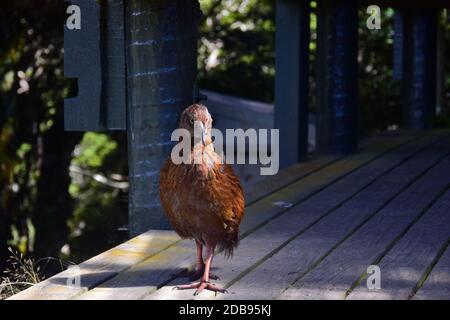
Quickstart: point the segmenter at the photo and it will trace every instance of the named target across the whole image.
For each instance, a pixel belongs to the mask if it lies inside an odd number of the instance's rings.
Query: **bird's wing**
[[[219,182],[220,193],[223,198],[226,210],[222,211],[223,218],[227,224],[234,228],[238,226],[244,214],[244,208],[245,204],[243,192],[243,189],[238,178],[235,174],[231,166],[227,164],[220,164],[218,169],[218,173],[217,175]]]

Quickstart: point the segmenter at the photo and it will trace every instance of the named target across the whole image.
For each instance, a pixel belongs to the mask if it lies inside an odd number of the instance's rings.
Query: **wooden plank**
[[[169,248],[162,253],[154,257],[134,266],[120,276],[120,281],[112,280],[104,283],[91,291],[88,295],[79,297],[82,298],[96,299],[97,294],[100,299],[106,297],[120,299],[138,299],[149,293],[156,291],[158,284],[161,285],[171,281],[172,277],[169,275],[177,272],[180,268],[191,266],[194,259],[194,246],[191,241],[187,240]],[[282,207],[273,205],[273,201],[284,199],[284,201],[287,194],[297,198],[287,198],[293,201],[300,201],[319,189],[318,180],[323,184],[333,180],[329,177],[335,179],[364,164],[400,142],[393,142],[389,138],[382,143],[377,141],[367,149],[367,153],[352,156],[337,162],[344,162],[346,165],[341,164],[330,171],[328,168],[334,166],[334,164],[295,183],[268,197],[272,199],[272,201],[266,201],[267,197],[246,208],[246,216],[241,227],[242,239],[255,228],[255,225],[260,225],[269,220],[275,215],[286,211],[288,209]],[[123,286],[134,283],[138,283],[140,281],[148,283],[148,285],[135,286],[133,290],[121,291],[116,290],[118,282]],[[163,258],[166,269],[164,273],[160,272],[154,272],[154,264],[161,256],[168,258]],[[140,280],[140,278],[143,274],[142,270],[148,270],[144,279]],[[191,264],[186,264],[186,256],[190,256]],[[179,247],[183,248],[182,251],[187,254],[179,255]],[[251,223],[244,221],[254,216]],[[424,145],[430,142],[424,137]],[[185,252],[186,248],[191,248],[189,252]],[[259,205],[262,201],[266,205]],[[268,210],[272,214],[265,214]],[[272,232],[268,235],[273,236]],[[418,144],[423,140],[421,139]]]
[[[300,205],[293,208],[283,215],[271,221],[242,240],[239,247],[231,261],[226,261],[221,255],[215,258],[215,266],[224,266],[219,273],[221,279],[219,283],[226,286],[230,286],[230,292],[240,292],[234,295],[224,295],[219,298],[244,299],[257,297],[258,298],[265,298],[264,294],[271,291],[277,285],[269,282],[276,276],[271,272],[264,272],[255,276],[254,283],[247,283],[238,290],[234,290],[233,282],[237,280],[252,270],[303,231],[349,199],[355,194],[390,169],[394,167],[428,144],[429,139],[421,143],[405,146],[365,166],[342,179]],[[181,292],[172,292],[170,287],[165,287],[146,297],[150,299],[186,299],[192,292],[185,291]],[[212,294],[205,293],[200,298],[212,297]],[[178,279],[170,285],[175,285],[184,279]],[[285,277],[286,270],[282,270],[282,277]],[[293,255],[289,255],[288,260],[292,260]],[[266,298],[271,298],[271,294]]]
[[[180,238],[173,231],[154,231],[146,232],[135,238],[88,260],[78,265],[80,271],[67,270],[58,274],[11,297],[10,299],[17,300],[22,300],[26,299],[37,300],[69,299],[89,290],[105,280],[110,278],[133,265],[163,250],[177,242]],[[76,277],[80,276],[80,287],[68,286],[67,281]]]
[[[450,158],[449,156],[412,185],[395,199],[322,261],[317,267],[290,287],[289,297],[299,299],[344,299],[347,290],[359,279],[361,274],[365,273],[369,265],[376,265],[379,259],[408,229],[417,219],[421,217],[433,202],[450,184],[450,175],[443,175],[442,172],[450,172]]]
[[[119,274],[115,277],[99,285],[99,286],[76,298],[81,300],[126,299],[134,300],[139,299],[149,292],[155,291],[160,285],[164,284],[164,279],[170,279],[174,273],[179,272],[191,265],[195,254],[195,248],[192,241],[182,241],[176,246],[174,246],[157,254],[134,266],[128,270]]]
[[[252,204],[246,208],[245,217],[241,225],[241,235],[245,236],[250,232],[259,227],[267,221],[285,212],[291,207],[298,204],[323,189],[328,185],[340,179],[346,175],[372,161],[386,152],[401,145],[405,141],[404,137],[384,137],[379,140],[375,140],[373,144],[361,148],[361,153],[353,154],[333,163],[319,171],[306,177],[274,193],[267,196]]]
[[[423,285],[413,297],[414,300],[423,300],[427,299],[440,300],[450,300],[450,247],[447,247],[444,253],[425,280],[425,282]]]
[[[259,129],[272,129],[274,124],[273,118],[274,108],[273,104],[270,104],[258,101],[246,99],[244,98],[202,89],[200,93],[207,96],[206,105],[214,120],[214,128],[221,130],[224,133],[226,129],[233,128],[242,128],[244,131],[250,128]]]
[[[364,280],[349,294],[348,299],[388,299],[392,300],[403,299],[408,299],[413,293],[414,288],[418,284],[422,277],[427,272],[436,256],[443,247],[448,245],[450,230],[450,190],[448,190],[412,228],[408,232],[381,261],[378,265],[381,271],[381,289],[377,290],[368,290]]]
[[[442,157],[442,144],[437,144],[425,150],[379,178],[320,220],[300,234],[296,234],[284,245],[268,255],[266,259],[251,267],[249,273],[230,286],[229,290],[236,294],[222,297],[237,299],[243,298],[266,299],[272,299],[281,296],[282,299],[289,298],[289,295],[282,295],[283,291],[300,276],[311,268],[324,257],[341,241],[368,218],[379,210],[399,192],[403,190],[416,176],[426,170],[436,161]],[[279,232],[284,232],[285,227],[294,225],[296,221],[302,221],[309,218],[314,209],[324,204],[320,202],[300,211],[292,210],[295,215],[278,227]],[[334,198],[339,193],[335,192],[320,200],[327,203],[327,198]],[[347,186],[340,186],[339,190],[347,188],[358,181],[350,181]],[[365,181],[372,177],[366,172]],[[242,270],[243,266],[239,264],[238,269]],[[272,230],[272,235],[277,231]]]
[[[327,155],[323,156],[320,156],[316,159],[307,161],[290,166],[280,171],[277,175],[269,176],[251,185],[248,189],[244,190],[246,205],[252,204],[258,200],[285,187],[310,174],[322,169],[328,165],[341,158],[336,156]]]

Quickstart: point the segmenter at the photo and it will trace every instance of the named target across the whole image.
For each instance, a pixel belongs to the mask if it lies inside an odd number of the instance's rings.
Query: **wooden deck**
[[[401,133],[384,135],[362,142],[359,153],[344,157],[322,157],[296,165],[262,181],[246,193],[247,207],[241,230],[241,242],[232,259],[227,260],[220,254],[214,260],[215,273],[222,278],[216,282],[226,287],[229,293],[216,295],[210,292],[202,292],[197,299],[450,299],[450,134],[447,130],[425,134]],[[175,233],[168,231],[150,231],[78,265],[80,270],[67,270],[11,298],[14,299],[193,299],[192,290],[184,291],[171,290],[175,284],[184,283],[187,279],[174,279],[172,275],[183,268],[192,267],[195,259],[195,246],[192,241],[180,240]],[[379,265],[381,272],[381,289],[368,290],[366,282],[368,265]],[[80,286],[67,285],[68,280],[73,283],[80,276]]]

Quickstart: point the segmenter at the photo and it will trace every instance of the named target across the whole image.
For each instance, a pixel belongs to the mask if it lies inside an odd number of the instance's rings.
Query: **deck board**
[[[300,276],[311,268],[324,257],[341,241],[368,218],[379,210],[419,174],[425,171],[442,156],[439,151],[439,146],[427,149],[380,178],[315,224],[300,235],[246,276],[230,287],[230,291],[237,293],[233,298],[278,299],[295,298],[289,295],[291,291],[283,293],[284,289],[292,283]],[[314,206],[302,212],[303,217],[313,210]]]
[[[343,157],[336,156],[318,156],[317,158],[293,165],[273,176],[268,176],[253,184],[248,189],[244,189],[244,193],[246,204],[247,206],[263,198],[268,195],[280,190],[288,185],[293,183],[305,177],[322,169]]]
[[[248,206],[245,211],[245,217],[242,222],[240,227],[241,231],[241,236],[244,237],[258,228],[271,219],[285,213],[291,207],[298,204],[324,189],[329,185],[333,183],[390,151],[397,148],[406,143],[417,140],[414,138],[400,136],[402,137],[385,137],[375,140],[373,143],[361,148],[360,153],[350,155],[325,167],[321,170],[312,174],[306,176],[302,179],[291,184],[271,194]],[[424,139],[428,139],[428,137],[418,138],[418,143]]]
[[[367,269],[368,265],[376,265],[384,252],[390,248],[400,235],[404,234],[409,226],[415,222],[436,199],[450,184],[450,175],[443,175],[442,172],[450,172],[450,157],[448,157],[432,169],[401,194],[365,225],[328,256],[315,268],[292,287],[292,297],[299,299],[343,299],[346,293]]]
[[[408,232],[380,262],[379,266],[381,270],[381,290],[368,290],[363,282],[353,290],[348,297],[348,299],[407,299],[411,297],[416,286],[419,282],[443,247],[448,245],[450,234],[450,190],[447,191],[430,209]]]
[[[435,300],[450,300],[450,248],[448,245],[445,251],[431,271],[431,272],[425,280],[423,285],[413,297],[413,299],[418,300],[434,299]]]
[[[106,280],[114,276],[139,262],[160,252],[176,243],[180,239],[174,232],[168,231],[158,231],[149,231],[138,236],[133,239],[105,252],[78,265],[80,269],[79,273],[75,273],[74,270],[67,270],[56,275],[38,284],[11,297],[10,299],[39,299],[43,300],[62,299],[69,299],[85,292]],[[67,286],[67,280],[72,279],[78,275],[80,276],[80,286]]]
[[[230,294],[221,294],[216,297],[211,292],[203,292],[197,299],[265,299],[276,298],[331,299],[342,298],[350,286],[356,286],[347,298],[354,299],[368,295],[356,280],[361,279],[368,264],[379,262],[382,269],[382,290],[374,294],[370,292],[372,298],[428,299],[435,296],[445,299],[450,290],[448,238],[450,234],[448,224],[448,188],[450,176],[441,173],[450,171],[450,157],[449,130],[424,133],[391,133],[364,140],[359,152],[345,157],[319,156],[281,171],[278,175],[260,180],[245,191],[246,199],[246,212],[241,228],[241,242],[232,259],[227,261],[222,255],[215,255],[213,272],[222,277],[217,283],[228,288]],[[195,246],[191,240],[181,240],[174,232],[153,230],[80,264],[81,287],[66,286],[66,281],[74,276],[74,271],[65,271],[12,297],[12,299],[193,299],[192,291],[172,291],[173,285],[185,283],[186,279],[175,279],[173,274],[185,268],[192,268],[195,256]],[[403,287],[391,279],[405,263],[416,270]],[[410,257],[405,256],[399,249],[410,253]]]

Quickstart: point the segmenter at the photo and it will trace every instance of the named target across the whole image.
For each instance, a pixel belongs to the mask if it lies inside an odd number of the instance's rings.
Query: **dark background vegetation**
[[[65,81],[63,70],[63,25],[66,19],[64,2],[60,0],[14,1],[0,1],[0,275],[4,282],[36,281],[59,270],[67,263],[78,263],[125,240],[127,236],[127,159],[125,132],[87,133],[64,132],[63,127],[63,99],[70,94],[69,83]],[[275,12],[274,0],[226,0],[222,1],[200,0],[204,16],[200,26],[198,83],[200,87],[260,101],[273,102],[274,68]],[[360,101],[364,133],[369,134],[399,123],[400,118],[399,85],[393,79],[392,65],[393,47],[393,10],[383,8],[382,30],[370,31],[365,27],[366,11],[361,9],[359,56]],[[311,36],[310,108],[314,112],[314,59],[316,32],[315,3],[312,2]],[[450,63],[446,62],[446,111],[436,121],[441,125],[450,126],[449,113]],[[34,260],[26,260],[19,270],[37,271],[35,277],[23,279],[12,272],[17,266],[20,255]],[[450,47],[450,25],[446,25],[446,46]],[[8,247],[17,255],[11,262],[7,258],[12,255]]]

